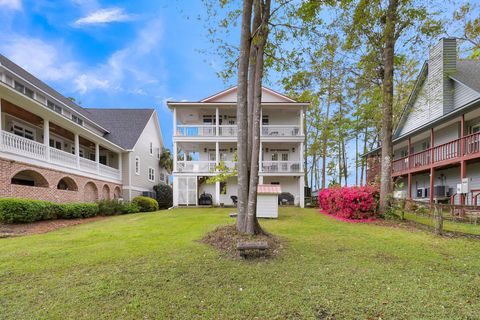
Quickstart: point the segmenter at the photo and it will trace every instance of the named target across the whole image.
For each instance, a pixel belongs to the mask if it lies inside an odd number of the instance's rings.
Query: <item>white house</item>
[[[237,196],[237,179],[233,177],[224,182],[206,183],[207,177],[216,175],[215,168],[222,161],[229,167],[235,167],[234,158],[237,142],[236,100],[237,91],[235,86],[197,102],[167,102],[173,113],[173,148],[174,162],[173,181],[175,206],[196,206],[201,195],[205,193],[211,195],[214,205],[233,205],[232,197]],[[303,153],[305,140],[303,125],[305,108],[308,104],[295,101],[284,95],[267,88],[263,88],[261,110],[262,114],[260,172],[260,184],[280,184],[282,191],[293,195],[295,205],[304,207],[304,168]]]
[[[0,54],[0,197],[17,197],[32,198],[59,202],[90,201],[123,197],[128,200],[138,195],[153,191],[153,186],[168,179],[165,171],[159,167],[159,159],[163,145],[163,140],[157,115],[154,109],[93,109],[81,107],[5,57]]]

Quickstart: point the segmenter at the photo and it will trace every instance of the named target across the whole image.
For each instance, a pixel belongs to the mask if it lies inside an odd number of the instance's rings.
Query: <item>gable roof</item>
[[[71,100],[67,98],[54,89],[49,86],[45,83],[37,78],[33,75],[9,59],[4,56],[5,55],[0,54],[0,64],[2,65],[25,80],[54,98],[63,103],[69,107],[95,124],[92,115],[85,109],[81,107]],[[106,130],[104,127],[100,129]]]
[[[233,86],[201,100],[199,102],[236,102],[236,98],[237,86]],[[269,88],[262,86],[262,102],[271,102],[269,101],[264,101],[264,97],[274,97],[279,101],[274,101],[276,102],[293,103],[298,102],[294,100],[283,94]]]
[[[480,60],[457,60],[457,69],[455,73],[449,76],[449,77],[463,84],[479,93],[480,93]]]
[[[87,108],[88,112],[93,115],[93,116],[98,123],[110,129],[110,132],[103,136],[104,138],[128,150],[133,149],[140,136],[155,110],[153,109],[114,109],[92,108]]]

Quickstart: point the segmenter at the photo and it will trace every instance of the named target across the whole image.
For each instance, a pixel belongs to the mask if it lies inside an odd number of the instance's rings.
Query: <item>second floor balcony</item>
[[[238,130],[237,125],[221,125],[217,126],[213,125],[177,125],[175,133],[175,137],[237,137]],[[300,126],[296,125],[263,125],[260,132],[262,137],[298,137],[302,135]]]
[[[430,167],[431,166],[439,166],[457,162],[463,160],[468,160],[473,158],[480,157],[480,133],[475,133],[448,142],[443,144],[432,147],[400,158],[393,161],[393,165],[392,170],[394,175],[398,175],[414,171],[420,171]]]

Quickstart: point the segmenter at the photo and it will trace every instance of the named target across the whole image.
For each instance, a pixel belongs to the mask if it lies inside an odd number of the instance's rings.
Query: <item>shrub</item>
[[[131,202],[139,206],[140,212],[150,212],[159,210],[159,206],[157,201],[155,199],[147,197],[141,196],[136,196]]]
[[[99,212],[100,215],[109,216],[114,215],[131,213],[135,213],[139,212],[139,208],[137,204],[133,204],[128,202],[121,202],[117,200],[103,200],[98,202]]]
[[[80,218],[85,218],[97,216],[99,212],[99,208],[98,204],[94,203],[73,203],[69,204],[63,204],[64,209],[62,215],[57,218],[71,219]]]
[[[364,187],[336,187],[322,190],[318,195],[320,208],[327,213],[336,216],[347,219],[368,219],[376,216],[378,203],[378,190],[371,186],[366,186]]]
[[[69,219],[74,218],[83,218],[95,216],[98,214],[98,205],[94,203],[61,204],[59,204],[45,201],[26,199],[5,198],[0,200],[0,221],[7,223],[24,223],[61,218]]]
[[[156,192],[156,198],[160,209],[165,209],[169,208],[173,206],[173,192],[172,187],[166,184],[159,184],[154,187],[154,189]]]

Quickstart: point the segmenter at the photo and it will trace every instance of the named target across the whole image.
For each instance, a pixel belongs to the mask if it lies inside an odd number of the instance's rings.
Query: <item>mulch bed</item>
[[[15,236],[19,236],[44,233],[53,231],[61,228],[105,219],[108,217],[100,216],[95,217],[78,219],[64,219],[41,221],[34,222],[30,223],[20,224],[6,224],[0,223],[0,238],[3,238]]]
[[[235,225],[228,225],[226,226],[219,227],[209,233],[203,238],[199,242],[212,246],[226,256],[240,259],[236,246],[238,242],[247,241],[267,241],[269,246],[264,255],[257,255],[253,254],[248,256],[249,258],[270,259],[278,255],[284,247],[285,241],[277,237],[267,233],[265,234],[252,236],[239,234],[236,230]]]

